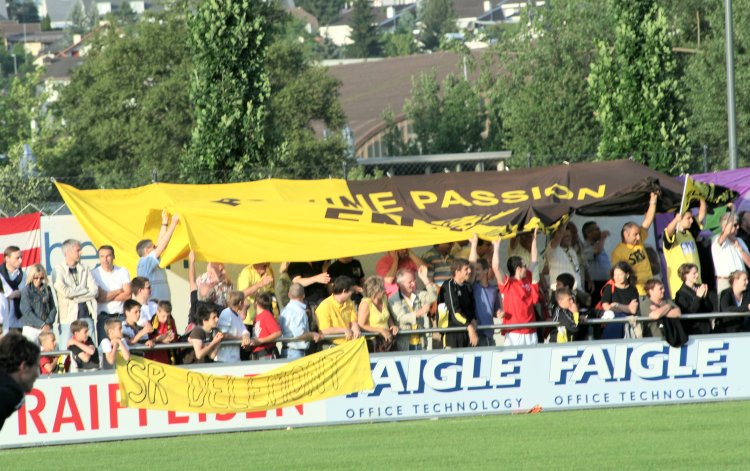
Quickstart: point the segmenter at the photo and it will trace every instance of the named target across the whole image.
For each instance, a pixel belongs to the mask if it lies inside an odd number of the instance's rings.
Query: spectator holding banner
[[[640,295],[646,295],[644,285],[645,281],[652,278],[652,271],[650,262],[645,249],[645,242],[648,236],[648,230],[653,223],[657,208],[658,194],[651,191],[648,208],[640,225],[634,222],[629,222],[623,225],[621,233],[621,243],[617,245],[612,253],[611,262],[613,267],[619,262],[626,262],[632,267],[635,275],[634,279],[641,280],[634,284],[634,285]]]
[[[700,260],[696,240],[699,236],[707,210],[706,200],[701,197],[699,211],[697,219],[693,217],[692,213],[689,209],[680,214],[678,213],[664,230],[663,245],[663,251],[666,263],[666,278],[670,291],[674,296],[682,284],[678,271],[681,265],[688,263],[696,266],[700,278]]]
[[[156,245],[152,241],[148,239],[141,240],[136,246],[136,251],[139,257],[136,276],[145,277],[150,281],[152,288],[152,297],[157,300],[164,300],[171,301],[171,296],[166,271],[159,266],[161,256],[168,245],[179,221],[179,217],[177,214],[173,215],[170,224],[166,211],[162,211],[162,222]]]
[[[539,301],[539,285],[533,281],[532,274],[537,264],[538,259],[537,244],[537,229],[535,228],[531,237],[530,254],[530,263],[528,267],[519,256],[512,256],[507,259],[508,276],[502,272],[499,265],[500,243],[500,237],[493,242],[493,253],[492,268],[497,280],[499,289],[503,297],[503,324],[509,324],[530,323],[535,321],[534,305]],[[536,329],[523,327],[504,331],[506,346],[530,345],[539,343]]]

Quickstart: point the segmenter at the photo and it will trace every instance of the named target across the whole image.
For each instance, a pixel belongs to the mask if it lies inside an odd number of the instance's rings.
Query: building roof
[[[43,77],[44,80],[49,79],[64,80],[68,80],[72,74],[72,71],[77,67],[82,64],[83,59],[79,57],[55,57],[51,62],[47,63]]]
[[[24,43],[37,42],[45,44],[52,44],[65,38],[65,33],[61,31],[43,31],[32,33],[26,32],[25,34],[22,32],[11,35],[6,38],[10,43]]]
[[[310,25],[313,31],[317,31],[319,27],[319,23],[316,17],[302,8],[298,7],[292,7],[287,9],[290,14],[295,17]]]
[[[411,96],[412,78],[418,76],[422,72],[436,71],[438,80],[442,81],[449,73],[459,74],[463,72],[460,67],[461,55],[451,52],[440,51],[432,54],[423,54],[359,62],[329,67],[329,73],[341,81],[340,100],[357,146],[363,142],[383,125],[382,114],[389,106],[397,117],[402,113],[405,100]]]
[[[400,15],[405,10],[416,9],[416,4],[409,4],[405,5],[395,5],[391,7],[371,7],[372,12],[375,17],[375,23],[380,25],[388,20],[388,9],[393,7],[394,17]],[[353,12],[353,8],[343,11],[337,20],[329,26],[350,26],[352,22]]]
[[[454,9],[457,18],[476,18],[485,13],[484,0],[454,0]],[[497,0],[490,3],[498,3]]]
[[[0,36],[4,38],[18,34],[24,34],[24,27],[27,34],[37,33],[41,32],[41,27],[40,23],[28,23],[22,24],[15,21],[0,21]],[[1,4],[3,0],[0,0]]]

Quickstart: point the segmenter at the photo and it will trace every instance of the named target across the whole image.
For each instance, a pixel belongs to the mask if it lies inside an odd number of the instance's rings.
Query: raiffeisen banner
[[[297,406],[262,412],[207,414],[121,408],[116,376],[109,372],[61,375],[40,379],[21,410],[7,420],[0,434],[0,447],[11,447],[244,430],[379,421],[405,420],[524,411],[539,406],[545,411],[571,409],[750,399],[750,379],[747,374],[746,358],[750,358],[750,334],[696,336],[683,348],[672,348],[662,341],[648,339],[605,342],[588,342],[516,348],[489,348],[371,355],[373,389]],[[254,375],[278,366],[279,362],[251,362],[226,366],[206,366],[194,370],[217,375]]]

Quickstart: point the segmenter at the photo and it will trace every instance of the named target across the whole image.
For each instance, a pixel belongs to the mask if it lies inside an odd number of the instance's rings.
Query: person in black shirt
[[[11,333],[0,339],[0,431],[6,419],[22,406],[25,399],[25,393],[30,392],[39,374],[39,365],[40,351],[39,347],[18,333]]]
[[[329,266],[327,272],[332,280],[334,280],[340,276],[346,276],[350,278],[354,281],[352,300],[357,307],[362,298],[363,287],[365,275],[360,262],[352,257],[343,257],[338,259]]]
[[[453,332],[444,334],[443,341],[446,348],[464,348],[470,346],[475,346],[479,343],[476,327],[477,323],[474,298],[471,283],[471,267],[467,259],[455,259],[451,264],[452,278],[441,285],[437,300],[439,308],[443,303],[448,313],[448,327],[468,327],[468,332]]]

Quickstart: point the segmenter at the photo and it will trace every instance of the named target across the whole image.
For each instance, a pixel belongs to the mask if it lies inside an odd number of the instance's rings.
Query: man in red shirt
[[[261,293],[255,297],[256,314],[255,321],[253,325],[253,332],[254,338],[250,340],[250,346],[252,349],[252,353],[251,357],[253,360],[278,358],[278,352],[274,341],[281,336],[281,328],[271,312],[273,299],[270,293]]]
[[[538,258],[537,245],[537,230],[534,229],[530,252],[530,265],[526,266],[521,258],[517,256],[510,256],[507,262],[508,275],[507,276],[499,269],[499,251],[500,238],[493,242],[494,250],[492,262],[492,268],[498,281],[498,286],[503,298],[503,309],[504,313],[503,324],[514,324],[535,322],[534,306],[539,300],[539,293],[538,280],[532,280],[532,273],[537,263]],[[532,345],[538,343],[538,337],[535,328],[519,328],[504,331],[505,341],[505,346]]]

